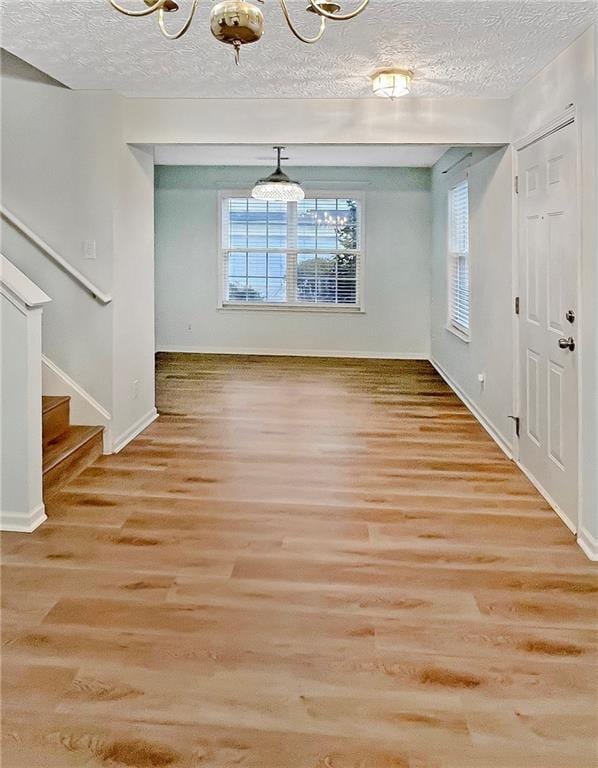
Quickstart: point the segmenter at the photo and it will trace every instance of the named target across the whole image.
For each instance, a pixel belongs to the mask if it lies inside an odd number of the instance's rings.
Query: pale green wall
[[[157,350],[184,349],[203,351],[303,352],[398,357],[427,357],[429,352],[429,270],[431,243],[431,174],[429,169],[289,167],[291,176],[305,183],[307,188],[332,191],[340,196],[353,190],[364,194],[364,277],[365,313],[357,315],[280,311],[218,309],[218,190],[250,188],[255,180],[271,172],[271,167],[196,167],[160,166],[156,168],[155,224],[156,228],[156,298]]]

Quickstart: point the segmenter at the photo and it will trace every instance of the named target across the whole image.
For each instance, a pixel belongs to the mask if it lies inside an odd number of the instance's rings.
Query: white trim
[[[522,472],[548,503],[571,532],[575,535],[576,529],[573,523],[536,478],[523,464],[516,460],[515,463]]]
[[[0,214],[47,255],[54,262],[77,282],[94,298],[100,303],[105,305],[112,301],[112,297],[104,293],[99,289],[87,278],[40,237],[36,234],[14,214],[3,205],[0,204]]]
[[[225,302],[217,305],[217,310],[231,311],[271,311],[278,312],[282,311],[301,312],[321,312],[329,314],[366,314],[365,309],[357,305],[317,304],[291,304],[282,302],[278,304],[268,303],[230,302]]]
[[[592,561],[597,562],[598,560],[598,539],[594,538],[586,528],[582,526],[578,531],[577,542],[579,546],[587,557]]]
[[[28,513],[10,512],[0,511],[0,530],[8,532],[20,532],[31,533],[41,525],[47,518],[45,511],[45,505],[42,503]]]
[[[512,448],[508,441],[500,432],[492,422],[485,416],[482,413],[474,403],[446,372],[436,360],[430,358],[430,363],[477,420],[498,446],[509,459],[513,458]]]
[[[85,390],[57,365],[46,356],[42,354],[42,391],[44,395],[66,395],[70,397],[70,403],[71,423],[83,425],[100,425],[104,426],[103,439],[103,453],[109,455],[112,451],[111,428],[111,414]]]
[[[445,327],[446,330],[451,333],[463,342],[466,343],[471,343],[471,338],[469,334],[465,332],[449,321],[449,323]]]
[[[16,301],[26,309],[37,308],[51,301],[51,298],[22,272],[9,260],[5,256],[0,254],[0,282],[4,295],[11,300],[16,299]]]
[[[112,448],[112,453],[118,453],[129,443],[142,432],[152,423],[158,418],[158,412],[154,406],[148,413],[143,416],[128,429],[117,438],[114,441]]]
[[[520,151],[539,141],[558,130],[568,125],[576,120],[577,114],[575,105],[571,104],[563,111],[555,115],[554,117],[526,135],[512,142],[513,146],[516,151]]]
[[[303,349],[277,349],[255,348],[243,348],[233,347],[224,349],[220,347],[206,347],[163,345],[155,352],[187,353],[194,354],[274,356],[345,358],[399,360],[429,360],[429,353],[416,352],[412,353],[390,353],[363,351]]]

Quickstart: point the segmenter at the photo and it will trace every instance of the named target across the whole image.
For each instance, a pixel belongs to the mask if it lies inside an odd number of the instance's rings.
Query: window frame
[[[224,189],[219,191],[218,200],[218,242],[217,246],[218,260],[218,291],[217,310],[229,311],[317,312],[347,314],[365,314],[365,196],[361,191],[340,189],[342,190],[311,189],[304,191],[307,199],[320,198],[356,200],[359,204],[359,248],[354,251],[358,256],[358,263],[356,279],[356,287],[358,303],[345,305],[341,304],[268,302],[230,302],[225,297],[225,255],[234,249],[223,248],[224,201],[230,198],[251,198],[250,189]],[[285,254],[292,254],[295,267],[297,255],[306,249],[282,249]]]
[[[469,174],[466,173],[453,178],[448,189],[447,198],[446,258],[447,304],[446,329],[462,341],[467,343],[471,342],[471,246],[470,193]],[[452,192],[463,183],[467,183],[468,211],[467,220],[468,232],[468,248],[465,256],[469,291],[468,301],[469,324],[467,328],[453,318],[453,312],[454,298],[452,288],[455,263],[463,254],[452,250],[451,245],[453,208],[452,203]]]

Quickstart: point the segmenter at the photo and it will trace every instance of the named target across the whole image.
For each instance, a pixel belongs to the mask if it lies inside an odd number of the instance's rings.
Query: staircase
[[[70,425],[70,396],[42,396],[43,479],[43,492],[44,500],[48,500],[68,482],[102,454],[103,442],[103,426]]]

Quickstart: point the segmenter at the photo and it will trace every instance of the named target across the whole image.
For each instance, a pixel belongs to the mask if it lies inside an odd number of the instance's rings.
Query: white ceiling
[[[240,68],[234,65],[232,51],[212,38],[208,24],[210,1],[200,0],[197,15],[189,32],[178,41],[167,41],[158,32],[155,17],[132,18],[116,13],[105,0],[3,0],[2,46],[72,88],[111,89],[129,96],[241,98],[245,97],[290,98],[370,97],[368,74],[377,66],[393,64],[411,67],[416,72],[412,95],[422,97],[451,96],[506,97],[532,77],[597,18],[598,0],[373,0],[363,14],[350,22],[330,22],[325,38],[311,47],[296,40],[285,26],[277,0],[265,0],[266,33],[261,41],[242,50]],[[288,0],[294,17],[307,33],[317,21],[305,12],[306,0]],[[120,0],[129,7],[142,7],[142,0]],[[345,7],[355,7],[356,0],[341,0]],[[185,12],[191,0],[178,0]],[[184,13],[168,15],[167,22]]]
[[[283,166],[315,166],[412,167],[432,167],[449,148],[441,145],[288,145],[283,154],[288,157]],[[268,145],[210,145],[164,144],[155,146],[155,164],[163,165],[275,166],[276,157],[274,150]]]

